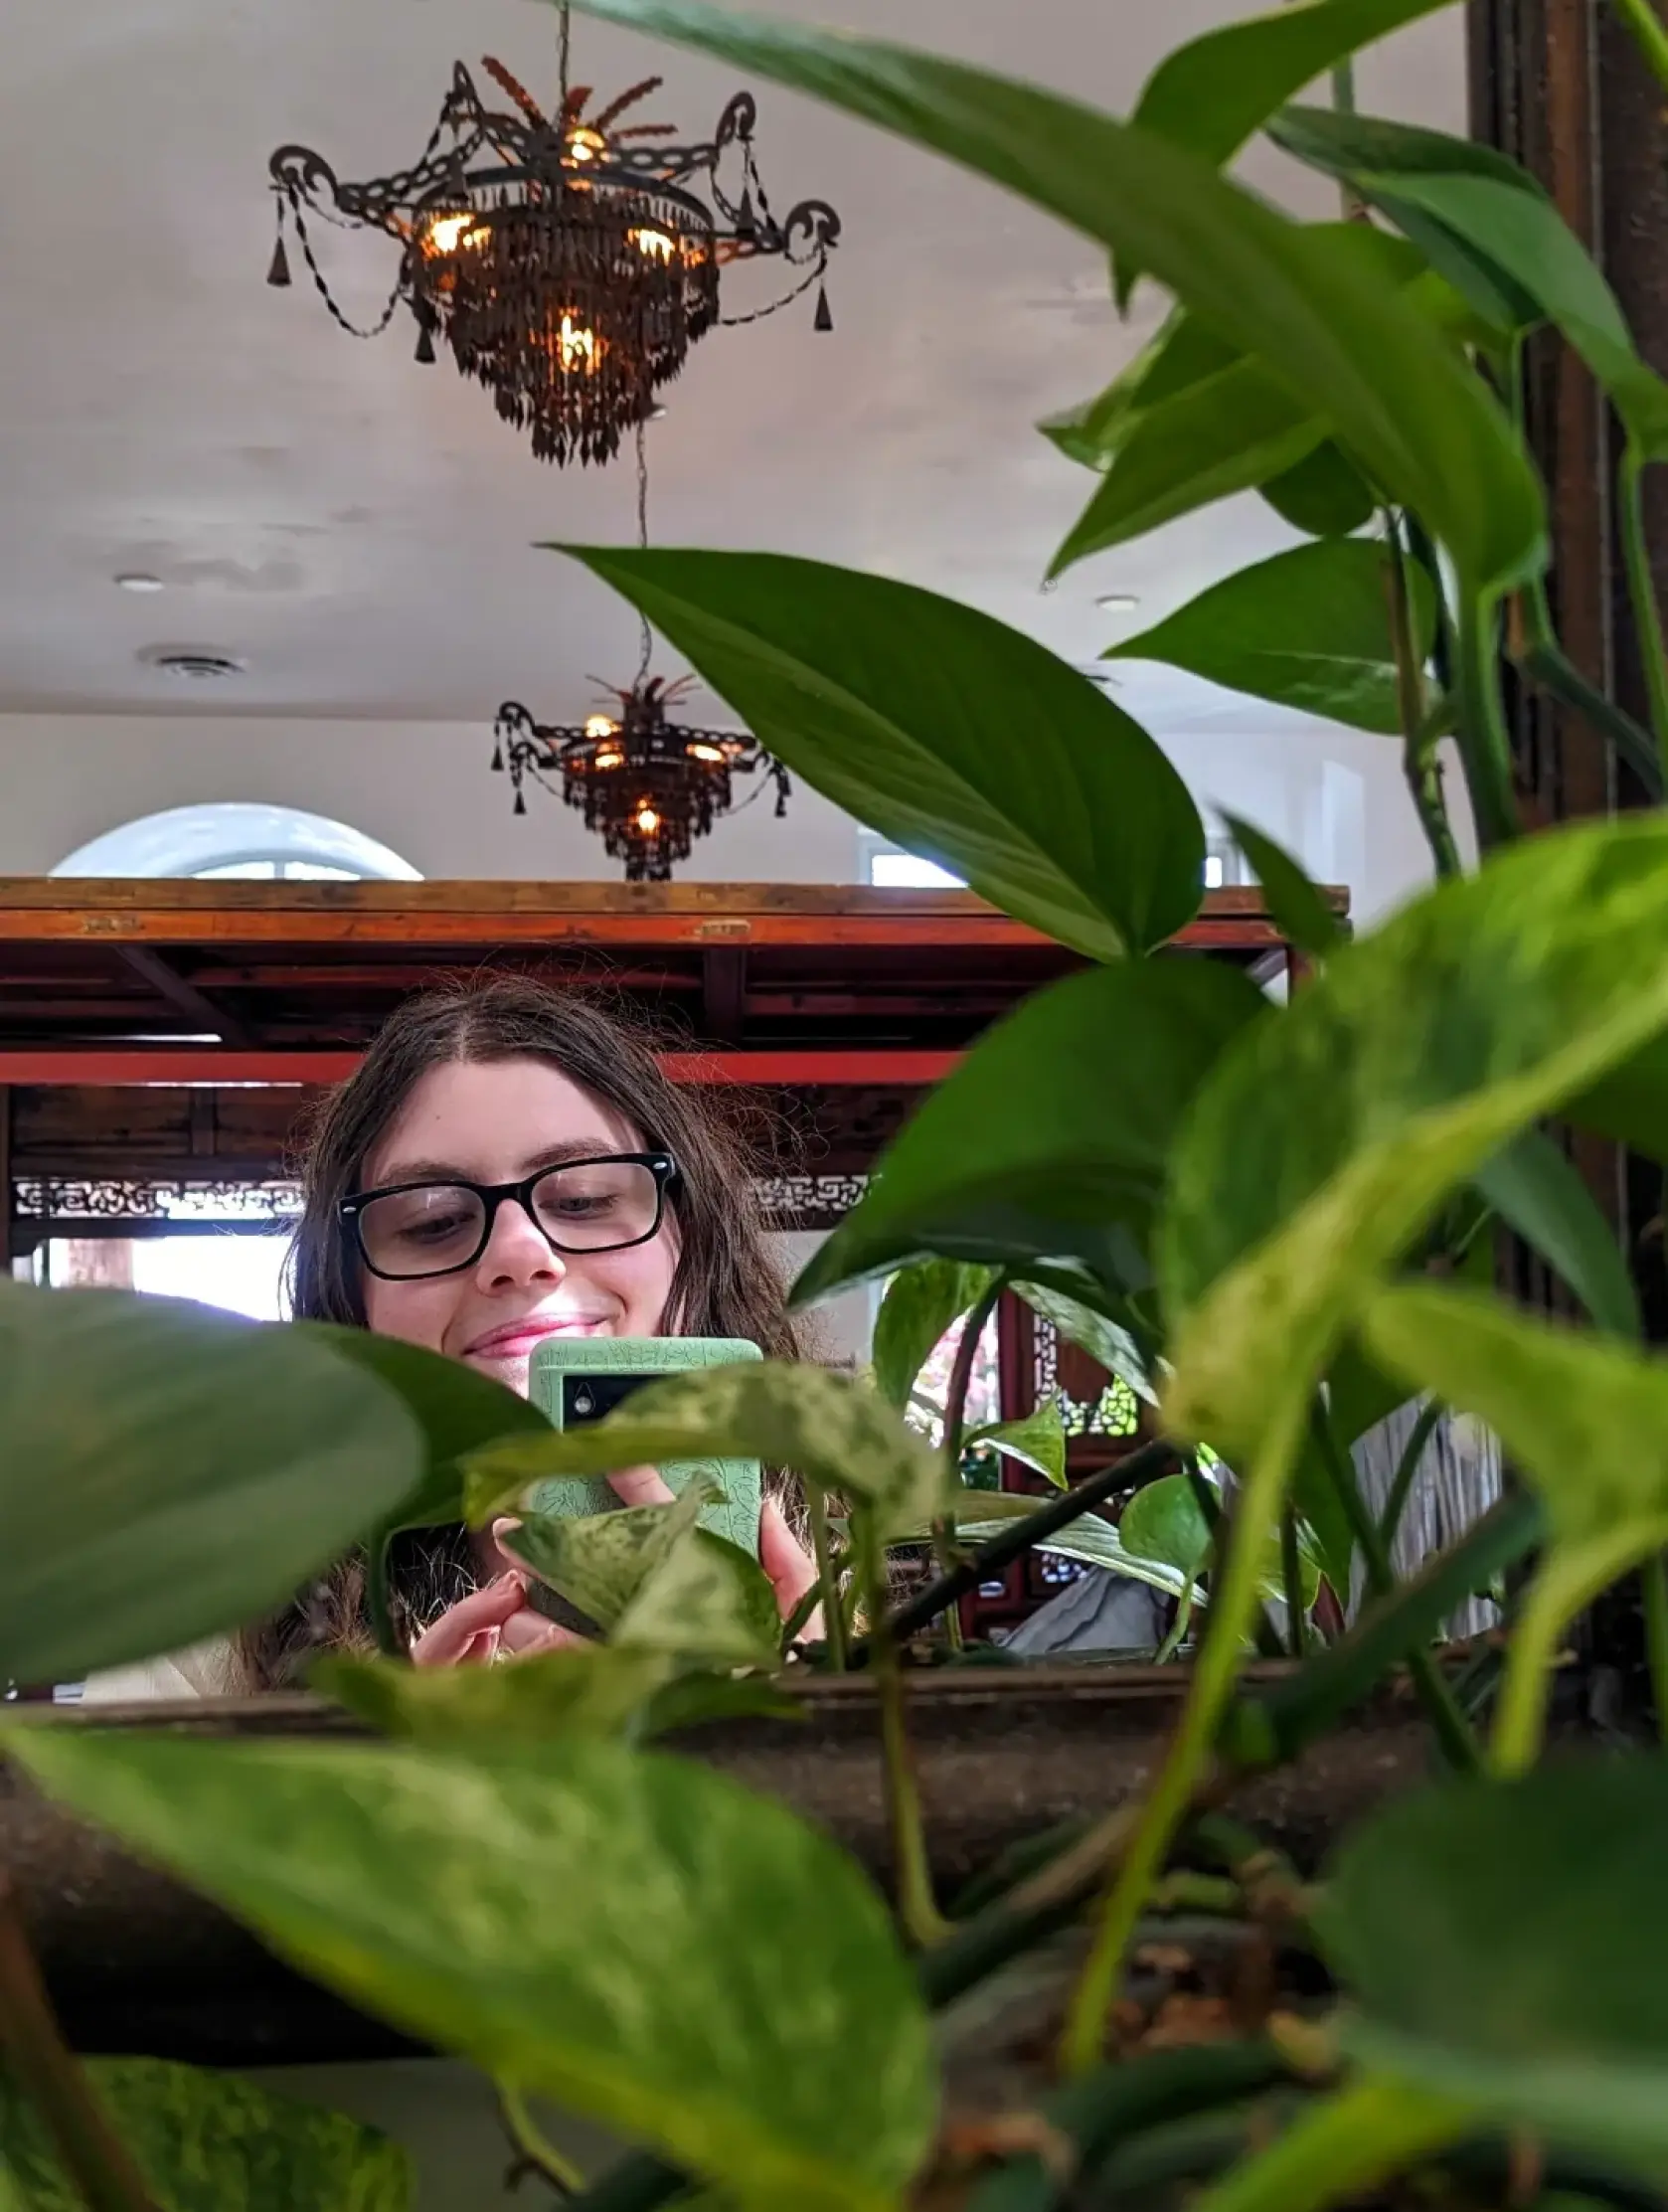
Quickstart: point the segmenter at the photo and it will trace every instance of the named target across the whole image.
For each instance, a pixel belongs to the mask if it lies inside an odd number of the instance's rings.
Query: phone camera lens
[[[575,1412],[582,1417],[589,1417],[595,1411],[595,1401],[589,1390],[583,1390],[575,1396]]]

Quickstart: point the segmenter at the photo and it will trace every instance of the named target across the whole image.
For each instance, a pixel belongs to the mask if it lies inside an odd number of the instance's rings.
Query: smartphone
[[[552,1337],[537,1346],[531,1364],[530,1397],[559,1431],[598,1422],[648,1384],[696,1369],[761,1360],[760,1347],[743,1339]],[[661,1464],[659,1471],[675,1493],[697,1476],[708,1476],[725,1501],[702,1510],[701,1524],[736,1543],[756,1560],[762,1480],[759,1462],[746,1459],[708,1459]],[[540,1485],[531,1498],[537,1512],[582,1518],[619,1508],[622,1501],[605,1479],[559,1478]]]

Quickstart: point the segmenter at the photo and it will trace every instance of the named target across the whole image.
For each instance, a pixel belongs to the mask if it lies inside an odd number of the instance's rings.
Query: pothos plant
[[[180,1644],[258,1615],[353,1541],[378,1565],[391,1529],[518,1509],[524,1557],[607,1631],[599,1644],[503,1669],[419,1676],[394,1659],[334,1662],[322,1678],[383,1740],[230,1743],[18,1721],[7,1755],[51,1793],[221,1901],[309,1973],[492,2075],[526,2157],[592,2212],[694,2200],[756,2212],[1173,2204],[1271,2212],[1356,2202],[1656,2205],[1668,2178],[1668,1930],[1659,1901],[1668,1764],[1655,1746],[1571,1766],[1543,1758],[1550,1689],[1570,1622],[1599,1591],[1643,1569],[1659,1716],[1668,1715],[1668,1367],[1642,1345],[1633,1285],[1602,1220],[1542,1124],[1551,1116],[1664,1158],[1668,1128],[1668,831],[1658,814],[1523,838],[1500,706],[1503,667],[1584,711],[1660,794],[1668,686],[1640,520],[1639,478],[1668,448],[1668,389],[1640,359],[1604,280],[1531,179],[1485,148],[1348,112],[1292,104],[1305,85],[1440,0],[1314,0],[1231,25],[1170,57],[1128,121],[929,56],[661,0],[589,0],[594,12],[681,40],[896,130],[1051,210],[1109,251],[1118,298],[1144,276],[1175,303],[1140,362],[1048,433],[1096,478],[1057,568],[1234,491],[1260,492],[1302,539],[1124,647],[1376,731],[1400,747],[1438,884],[1352,944],[1290,855],[1238,826],[1273,910],[1318,972],[1283,1008],[1232,972],[1161,955],[1198,903],[1203,826],[1161,750],[1090,683],[984,615],[906,586],[765,555],[586,550],[577,556],[650,617],[777,755],[833,798],[1087,958],[997,1027],[921,1109],[796,1295],[905,1270],[937,1330],[1011,1282],[1156,1391],[1150,1441],[1118,1473],[1188,1482],[1212,1548],[1182,1569],[1204,1620],[1179,1726],[1150,1785],[1074,1838],[1046,1837],[959,1902],[938,1897],[907,1747],[910,1642],[994,1561],[1078,1525],[1118,1485],[1083,1483],[983,1542],[995,1502],[962,1480],[964,1396],[939,1408],[937,1442],[900,1418],[915,1370],[894,1341],[877,1382],[764,1364],[657,1384],[595,1428],[559,1436],[479,1378],[350,1332],[247,1329],[116,1296],[0,1290],[0,1673],[50,1680]],[[898,1864],[891,1905],[821,1833],[651,1740],[708,1712],[776,1706],[794,1682],[757,1569],[679,1506],[548,1526],[527,1505],[545,1475],[730,1454],[791,1466],[805,1483],[820,1569],[820,1657],[875,1679]],[[406,2183],[385,2145],[183,2070],[80,2070],[56,2042],[12,1915],[0,1951],[7,2189],[33,2203],[71,2183],[97,2207],[236,2202],[253,2141],[294,2202],[396,2204]],[[1551,619],[1544,493],[1517,426],[1524,343],[1550,327],[1592,369],[1618,424],[1617,507],[1652,687],[1648,730],[1568,665]],[[1235,1789],[1296,1756],[1400,1670],[1424,1702],[1445,1780],[1375,1814],[1318,1870],[1292,1871],[1232,1822]],[[1523,1480],[1478,1526],[1400,1587],[1351,1473],[1352,1441],[1412,1395],[1489,1423]],[[1034,2064],[971,2113],[945,2101],[939,2059],[970,2006],[987,2024],[1026,2007]],[[1345,186],[1344,220],[1296,224],[1223,174],[1258,130]],[[1559,1326],[1465,1277],[1499,1220],[1541,1248],[1586,1315]],[[600,2180],[570,2173],[527,2114],[546,2095],[641,2145]],[[1456,1601],[1513,1571],[1506,1634],[1458,1680],[1433,1640]],[[1242,1968],[1219,2006],[1151,2008],[1153,1978],[1237,1941]],[[1306,1618],[1302,1530],[1340,1595],[1364,1572],[1367,1601],[1331,1641]],[[925,1592],[889,1600],[888,1548],[928,1535],[942,1557]],[[1464,875],[1440,777],[1452,739],[1484,857]],[[1275,1682],[1246,1671],[1274,1587],[1293,1663]],[[1641,0],[1616,0],[1666,88],[1668,43]],[[1206,1445],[1238,1478],[1190,1487]]]

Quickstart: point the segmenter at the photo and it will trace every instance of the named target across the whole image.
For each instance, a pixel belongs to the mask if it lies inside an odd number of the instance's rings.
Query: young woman
[[[524,1394],[537,1343],[558,1335],[694,1335],[751,1339],[770,1357],[798,1357],[743,1148],[695,1094],[672,1087],[639,1035],[593,1003],[517,978],[413,998],[390,1018],[355,1075],[331,1096],[314,1128],[303,1172],[304,1204],[289,1260],[294,1316],[362,1326],[461,1360]],[[417,1664],[470,1663],[534,1651],[571,1636],[530,1605],[525,1575],[488,1539],[452,1530],[400,1539],[392,1566],[395,1602]],[[297,1681],[316,1649],[365,1643],[362,1567],[345,1562],[283,1616],[242,1637],[233,1679],[203,1653],[160,1664],[180,1679],[151,1683],[149,1695],[231,1687],[273,1688]],[[815,1579],[773,1482],[761,1518],[760,1556],[785,1617]],[[615,1491],[633,1504],[671,1496],[652,1468],[614,1476]],[[98,1697],[146,1693],[130,1669],[88,1687]]]

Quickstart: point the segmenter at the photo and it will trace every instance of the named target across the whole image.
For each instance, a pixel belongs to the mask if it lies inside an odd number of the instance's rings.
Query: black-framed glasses
[[[650,1241],[661,1228],[667,1191],[678,1171],[671,1154],[656,1152],[600,1155],[557,1163],[516,1182],[491,1187],[457,1180],[413,1182],[355,1194],[339,1202],[339,1217],[352,1227],[364,1265],[382,1279],[406,1280],[446,1275],[472,1267],[486,1250],[500,1206],[512,1201],[520,1205],[557,1253],[570,1256],[626,1249]]]

